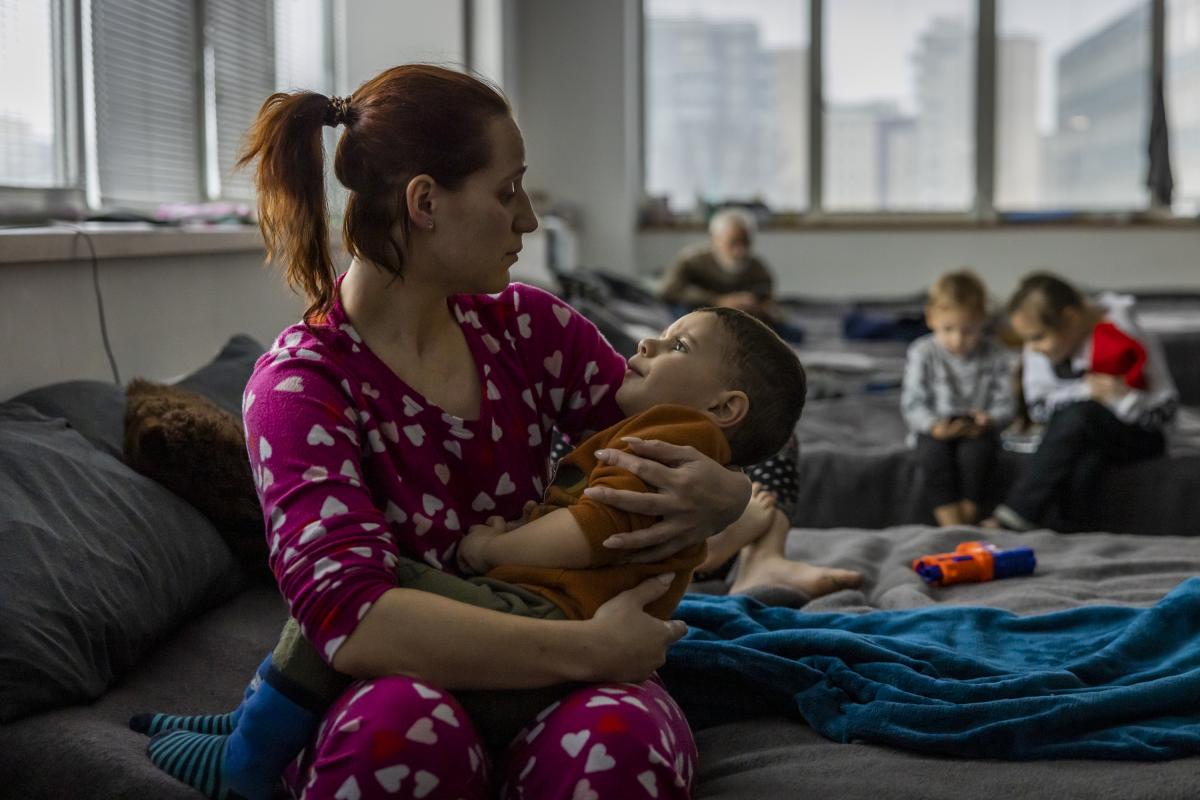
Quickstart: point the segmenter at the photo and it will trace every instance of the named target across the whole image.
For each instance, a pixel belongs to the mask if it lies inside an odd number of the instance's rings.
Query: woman
[[[688,795],[696,749],[682,715],[652,674],[684,626],[647,616],[641,608],[666,588],[657,578],[619,596],[584,623],[536,620],[493,612],[396,586],[391,567],[401,551],[454,574],[454,547],[465,530],[495,514],[512,519],[543,492],[551,426],[576,436],[620,419],[613,397],[626,365],[588,322],[543,292],[507,283],[524,235],[538,226],[521,182],[525,167],[522,139],[503,97],[476,79],[436,67],[411,65],[385,71],[344,100],[305,92],[270,97],[252,129],[244,162],[256,159],[261,223],[269,250],[312,301],[304,324],[289,328],[256,368],[243,401],[247,441],[268,528],[272,569],[305,635],[337,670],[360,679],[335,703],[302,759],[292,789],[312,797],[483,797],[489,789],[488,756],[453,690],[534,688],[575,681],[589,684],[541,712],[515,740],[498,766],[497,784],[510,797]],[[599,499],[623,509],[664,516],[663,522],[611,545],[630,549],[632,558],[653,560],[722,529],[740,516],[750,490],[746,479],[687,449],[648,442],[609,459],[661,489],[656,495],[611,493]],[[321,136],[323,124],[346,125],[334,159],[336,176],[350,191],[343,230],[353,264],[339,280],[328,251]]]

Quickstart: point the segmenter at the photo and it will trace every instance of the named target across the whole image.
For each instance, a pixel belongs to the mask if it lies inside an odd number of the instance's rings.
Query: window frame
[[[56,148],[57,167],[66,178],[61,186],[33,187],[0,183],[0,224],[44,221],[48,218],[77,219],[101,208],[96,149],[88,143],[94,140],[95,115],[89,114],[95,99],[90,95],[90,48],[87,42],[89,0],[51,0],[55,23],[52,30],[53,71],[63,87],[53,112],[61,142]],[[204,30],[205,0],[189,0],[195,17],[198,41],[195,69],[198,87],[199,148],[197,162],[193,164],[200,202],[247,202],[241,198],[229,199],[223,195],[221,177],[215,170],[217,123],[212,95],[214,88],[211,71],[206,68],[206,54],[212,49]],[[336,91],[341,73],[337,35],[337,0],[321,0],[325,57],[323,67],[331,91]],[[149,212],[160,204],[130,205]],[[180,198],[178,202],[185,203],[195,199]],[[273,2],[268,13],[274,14]]]
[[[1110,211],[1075,210],[1069,217],[1047,221],[1037,220],[1037,211],[1020,212],[1022,219],[1011,219],[995,206],[996,167],[997,27],[997,0],[976,0],[976,24],[974,95],[974,197],[970,205],[961,211],[914,211],[910,210],[830,211],[824,205],[825,104],[824,99],[824,13],[827,0],[808,0],[809,10],[807,179],[808,185],[808,208],[801,212],[772,213],[765,227],[775,229],[822,227],[949,228],[1036,225],[1077,225],[1107,227],[1140,224],[1197,225],[1200,218],[1174,214],[1170,208],[1157,203],[1152,196],[1146,206]],[[648,137],[646,95],[646,0],[639,0],[638,29],[638,166],[639,194],[646,191]],[[1164,75],[1166,0],[1148,0],[1151,10],[1151,64],[1146,77],[1152,89]],[[677,214],[669,221],[644,221],[639,207],[639,229],[697,229],[704,225],[687,214]]]

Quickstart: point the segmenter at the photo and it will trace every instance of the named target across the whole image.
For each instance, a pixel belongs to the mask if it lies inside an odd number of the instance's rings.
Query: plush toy
[[[211,520],[239,559],[251,572],[261,575],[267,572],[267,549],[261,509],[256,495],[241,422],[238,418],[201,395],[167,385],[136,379],[127,386],[124,449],[126,462],[135,470],[155,480],[189,502]]]

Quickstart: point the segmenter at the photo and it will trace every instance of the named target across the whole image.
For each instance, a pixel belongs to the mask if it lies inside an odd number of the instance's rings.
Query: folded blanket
[[[766,607],[745,597],[686,596],[675,614],[690,625],[689,634],[672,647],[661,675],[696,727],[748,717],[794,711],[824,736],[836,741],[866,740],[916,750],[974,757],[1013,759],[1084,758],[1162,760],[1200,753],[1200,579],[1192,577],[1150,609],[1093,605],[1029,618],[992,608],[942,607],[861,614],[810,614],[791,609]]]

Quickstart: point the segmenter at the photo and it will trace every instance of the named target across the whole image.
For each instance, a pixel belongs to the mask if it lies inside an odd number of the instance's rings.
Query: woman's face
[[[437,279],[446,282],[450,293],[493,293],[501,291],[509,284],[509,268],[518,260],[523,235],[536,230],[538,223],[522,183],[525,170],[523,141],[519,130],[510,116],[494,118],[488,127],[491,157],[489,164],[468,177],[457,191],[441,190],[437,193],[433,210],[434,228],[430,241]]]

